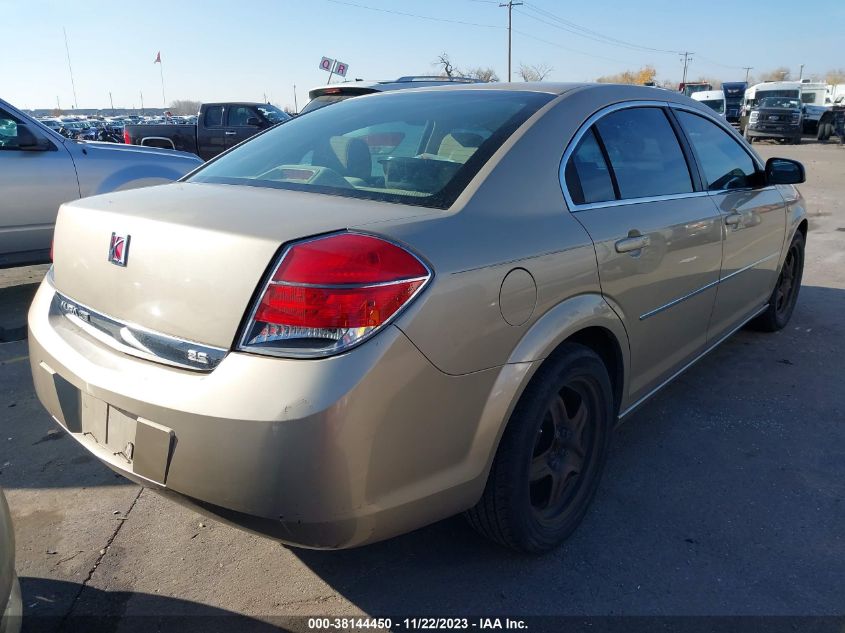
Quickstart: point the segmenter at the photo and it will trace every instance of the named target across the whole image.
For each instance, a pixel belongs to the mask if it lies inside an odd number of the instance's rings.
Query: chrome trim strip
[[[664,305],[645,313],[639,317],[640,322],[699,294],[719,284],[724,281],[753,268],[769,260],[780,256],[779,252],[765,257],[757,261],[703,286]]]
[[[708,196],[710,192],[702,191],[697,192],[693,192],[674,194],[668,194],[657,196],[616,200],[576,205],[573,204],[573,213],[599,208],[607,208],[626,205],[632,205],[670,200],[678,200]]]
[[[644,396],[631,405],[616,417],[620,421],[649,399],[667,385],[691,367],[728,338],[737,332],[749,322],[763,312],[770,306],[766,303],[741,322],[738,326],[728,332],[707,348],[699,355],[673,374]]]
[[[55,318],[64,317],[97,340],[120,352],[147,360],[185,369],[207,372],[214,369],[228,353],[227,349],[210,346],[156,332],[134,324],[124,322],[94,310],[55,291],[50,308],[50,316]]]
[[[639,318],[640,322],[644,320],[676,305],[705,291],[719,284],[721,280],[717,279],[685,295],[671,301],[670,302],[643,314]]]
[[[720,282],[731,278],[739,274],[757,266],[769,260],[778,257],[779,259],[781,252],[776,252],[765,257],[755,262],[737,270],[721,278]]]

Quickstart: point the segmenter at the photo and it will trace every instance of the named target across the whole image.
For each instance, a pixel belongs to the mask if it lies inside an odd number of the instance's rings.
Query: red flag
[[[159,51],[156,56],[156,58],[154,61],[154,63],[161,63],[161,58],[160,51]]]

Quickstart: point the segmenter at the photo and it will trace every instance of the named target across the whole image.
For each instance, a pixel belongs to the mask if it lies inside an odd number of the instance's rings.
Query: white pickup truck
[[[176,180],[203,163],[193,154],[145,147],[71,140],[66,138],[0,99],[0,243],[0,267],[47,262],[58,208],[64,202],[97,194],[170,182]]]

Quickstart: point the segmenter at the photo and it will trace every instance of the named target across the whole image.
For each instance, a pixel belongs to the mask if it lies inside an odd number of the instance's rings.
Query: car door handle
[[[637,251],[647,247],[650,245],[650,237],[647,235],[641,235],[626,238],[618,241],[615,244],[615,250],[619,253],[623,253]]]
[[[738,213],[731,213],[725,217],[724,221],[726,225],[731,226],[736,226],[741,224],[743,218],[742,214]]]
[[[237,132],[235,131],[225,131],[225,133],[224,134],[228,136],[233,136],[237,134]]]

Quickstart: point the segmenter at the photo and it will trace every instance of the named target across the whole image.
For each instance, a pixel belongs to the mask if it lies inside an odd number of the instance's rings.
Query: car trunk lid
[[[179,183],[93,197],[63,205],[58,217],[54,247],[54,283],[59,292],[81,306],[117,321],[177,338],[226,349],[230,348],[261,280],[283,244],[304,237],[401,218],[430,214],[433,210],[340,197],[247,186]],[[112,253],[113,236],[117,243]]]

